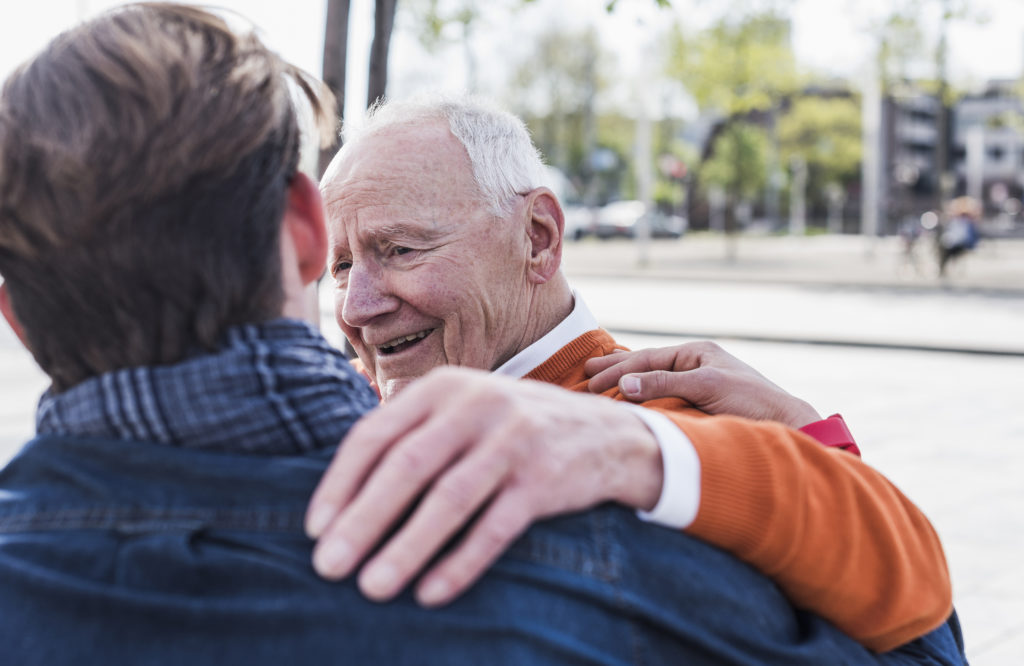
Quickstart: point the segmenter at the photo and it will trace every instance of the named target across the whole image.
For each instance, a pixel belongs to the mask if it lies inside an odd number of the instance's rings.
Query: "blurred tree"
[[[560,168],[587,194],[595,169],[592,160],[599,141],[595,102],[605,83],[599,72],[608,65],[596,33],[591,27],[577,33],[566,33],[556,28],[550,28],[539,35],[531,56],[518,66],[513,78],[514,100],[510,100],[515,111],[526,118],[533,129],[536,143],[551,164]]]
[[[764,186],[767,173],[769,142],[766,131],[762,128],[745,122],[735,122],[730,124],[728,131],[722,133],[715,142],[715,149],[712,155],[701,165],[700,178],[705,185],[719,187],[727,193],[731,193],[736,203],[753,199]]]
[[[811,205],[826,206],[825,195],[831,184],[847,187],[860,177],[860,162],[862,153],[861,112],[858,102],[850,97],[802,97],[794,100],[788,111],[779,118],[777,129],[780,162],[789,165],[794,157],[802,158],[808,169],[808,193]]]
[[[610,12],[614,11],[617,4],[617,0],[606,0],[605,7],[606,11]],[[671,0],[653,0],[659,7],[664,8],[671,8]]]
[[[669,34],[668,73],[683,82],[704,114],[717,114],[720,120],[713,126],[703,147],[696,180],[691,180],[691,190],[703,181],[723,188],[726,196],[725,231],[730,235],[736,231],[735,207],[751,199],[765,182],[765,170],[772,161],[772,143],[750,125],[753,121],[771,128],[776,110],[781,101],[798,88],[799,80],[789,38],[790,23],[779,9],[769,9],[748,14],[727,12],[707,29],[690,36],[677,24]],[[745,159],[755,159],[751,165]]]
[[[338,103],[339,125],[344,113],[350,0],[327,0],[324,47],[322,62],[322,79],[335,96]],[[386,94],[388,57],[397,4],[397,0],[375,0],[374,33],[370,55],[367,106]],[[319,169],[321,176],[337,149],[336,145],[320,150]]]
[[[789,21],[781,14],[774,12],[737,16],[729,15],[716,21],[707,29],[694,36],[687,36],[678,23],[670,33],[668,73],[682,81],[703,110],[713,110],[728,116],[738,115],[752,111],[769,109],[784,95],[794,90],[798,84],[795,61],[790,44]]]
[[[881,84],[883,95],[890,94],[894,86],[911,78],[912,67],[921,60],[923,53],[924,34],[917,14],[918,8],[911,6],[919,4],[915,0],[902,6],[895,6],[888,15],[873,24],[872,29],[878,42],[877,69]]]
[[[370,55],[367,103],[368,107],[386,95],[388,73],[388,59],[390,47],[390,42],[394,24],[397,0],[375,0],[374,32]]]
[[[413,24],[413,30],[417,35],[420,43],[430,53],[434,53],[442,46],[457,42],[462,45],[467,74],[466,89],[472,92],[477,89],[477,61],[472,45],[472,33],[481,16],[480,3],[473,0],[404,0],[403,9]],[[448,28],[456,25],[458,31],[454,36]],[[519,5],[533,0],[515,0],[515,4]]]
[[[586,203],[593,205],[618,194],[628,163],[634,128],[619,117],[598,118],[595,112],[595,102],[604,86],[602,71],[608,64],[595,31],[591,28],[570,34],[553,26],[539,34],[530,58],[518,65],[509,88],[514,96],[503,100],[528,123],[540,149],[550,164],[559,167],[582,193]],[[462,44],[467,75],[466,88],[472,92],[477,89],[476,60],[471,39],[479,24],[500,11],[507,16],[537,0],[495,0],[485,5],[475,0],[402,0],[403,23],[416,34],[425,50],[432,53],[451,45]],[[671,7],[670,0],[651,0],[661,8]],[[605,11],[614,12],[616,2],[605,2]]]
[[[324,82],[336,98],[339,121],[343,114],[345,99],[346,66],[347,62],[347,46],[350,0],[328,0],[325,23],[325,39],[322,63],[322,77]],[[336,145],[321,148],[319,155],[318,176],[322,175],[336,151]]]

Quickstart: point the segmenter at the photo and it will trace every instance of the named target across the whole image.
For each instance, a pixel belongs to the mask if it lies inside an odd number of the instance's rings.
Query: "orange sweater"
[[[662,399],[644,403],[671,418],[692,441],[701,462],[701,499],[697,518],[685,531],[735,554],[774,580],[796,606],[820,614],[855,639],[875,651],[886,651],[916,638],[943,624],[952,611],[951,583],[940,541],[923,513],[879,473],[848,452],[821,446],[811,437],[777,423],[753,421],[731,416],[710,416],[677,399]],[[607,332],[600,330],[581,335],[525,377],[582,392],[588,391],[584,361],[621,349]],[[604,394],[622,400],[617,388]]]

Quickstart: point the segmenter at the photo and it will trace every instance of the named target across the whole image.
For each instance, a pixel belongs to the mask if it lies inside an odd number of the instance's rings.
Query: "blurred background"
[[[945,543],[969,653],[974,664],[1024,664],[1024,320],[1024,0],[293,0],[289,2],[221,0],[215,4],[248,19],[283,57],[324,78],[342,102],[344,121],[357,124],[366,105],[381,96],[403,97],[425,90],[468,90],[492,97],[525,119],[550,168],[549,183],[566,211],[565,271],[604,325],[633,348],[710,337],[825,414],[842,411],[868,459],[925,509]],[[73,23],[119,3],[84,0],[0,4],[0,78]],[[31,436],[33,405],[48,382],[5,326],[0,329],[0,463]],[[340,346],[329,285],[320,290],[324,331]],[[308,157],[308,170],[321,170],[332,151]]]

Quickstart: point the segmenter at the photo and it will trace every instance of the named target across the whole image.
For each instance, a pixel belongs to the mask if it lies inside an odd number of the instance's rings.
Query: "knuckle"
[[[704,399],[718,391],[722,388],[725,381],[725,376],[721,371],[716,368],[710,367],[703,367],[691,373],[692,384],[694,392],[694,398],[700,399]]]
[[[659,370],[649,373],[649,383],[646,381],[641,384],[645,388],[650,387],[645,393],[649,394],[664,395],[670,388],[670,383],[673,375],[670,371]]]
[[[468,513],[475,509],[477,502],[477,482],[467,477],[452,474],[444,477],[437,482],[434,491],[441,502],[460,513]]]
[[[426,450],[419,448],[406,446],[394,449],[388,456],[387,461],[393,472],[399,476],[405,478],[415,476],[422,470],[428,467],[429,454]]]
[[[698,352],[703,355],[715,355],[723,351],[721,347],[716,342],[705,340],[692,343]]]
[[[719,368],[713,367],[704,367],[698,375],[703,382],[707,384],[713,385],[721,383],[725,378],[725,374]]]

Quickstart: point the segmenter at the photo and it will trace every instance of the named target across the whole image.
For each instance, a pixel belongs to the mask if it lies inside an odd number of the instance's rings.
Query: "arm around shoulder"
[[[685,531],[735,554],[775,580],[796,606],[818,613],[876,652],[892,649],[941,625],[952,611],[952,593],[948,569],[939,538],[923,513],[880,473],[845,451],[824,447],[809,436],[778,424],[727,417],[708,417],[665,411],[688,436],[700,458],[701,496],[697,518]]]

